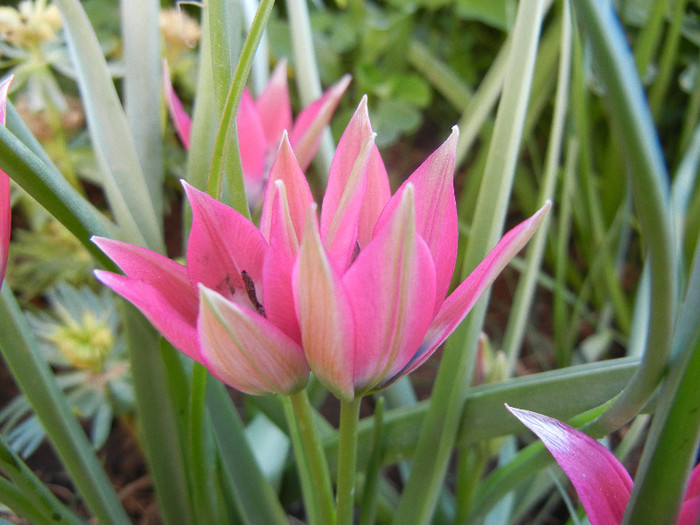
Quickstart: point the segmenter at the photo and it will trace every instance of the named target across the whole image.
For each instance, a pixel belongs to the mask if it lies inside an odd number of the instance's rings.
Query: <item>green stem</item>
[[[349,401],[341,400],[340,414],[337,486],[337,525],[351,525],[353,521],[354,498],[357,442],[357,430],[361,397]]]
[[[232,204],[235,209],[244,215],[249,216],[248,208],[243,183],[243,175],[236,128],[236,114],[252,64],[254,56],[274,4],[274,0],[262,0],[251,26],[245,42],[227,94],[214,149],[207,187],[207,193],[216,198],[221,199],[223,176],[227,175]]]
[[[335,524],[335,512],[329,471],[325,456],[313,419],[311,408],[306,390],[282,398],[298,465],[307,512],[309,524]]]

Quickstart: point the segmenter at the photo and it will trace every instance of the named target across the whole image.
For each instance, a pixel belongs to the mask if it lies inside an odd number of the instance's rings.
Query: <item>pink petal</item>
[[[700,522],[700,496],[685,500],[682,506],[677,525],[698,525]]]
[[[436,291],[436,314],[441,301],[446,296],[454,270],[457,252],[458,235],[457,212],[453,183],[456,149],[459,134],[456,125],[450,136],[404,183],[388,203],[377,225],[378,230],[387,222],[397,206],[406,185],[410,183],[416,188],[416,211],[417,229],[430,248],[435,264],[437,280]]]
[[[10,182],[9,178],[4,172],[0,170],[0,285],[2,284],[6,269],[11,231],[11,214],[10,191]]]
[[[316,101],[303,110],[296,119],[294,126],[290,133],[290,142],[299,161],[300,166],[305,170],[309,165],[320,145],[321,133],[325,127],[330,121],[340,99],[350,82],[351,77],[347,74],[332,86]]]
[[[700,522],[700,464],[696,465],[691,474],[678,521],[678,525],[698,525]]]
[[[167,61],[163,60],[163,84],[166,103],[175,127],[175,129],[186,150],[189,150],[190,145],[191,125],[191,119],[184,109],[183,105],[175,92],[172,85],[169,69]]]
[[[391,194],[390,185],[386,169],[378,149],[375,146],[371,154],[367,168],[367,185],[360,214],[358,228],[357,241],[361,248],[366,246],[370,242],[374,235],[376,225],[383,210],[391,198]]]
[[[292,112],[287,80],[287,65],[286,60],[280,60],[273,72],[267,85],[255,103],[256,110],[259,116],[264,132],[267,149],[276,149],[283,130],[290,130],[292,125]]]
[[[195,335],[195,326],[197,315],[197,298],[185,267],[165,257],[146,249],[110,239],[93,237],[93,242],[117,264],[127,275],[127,277],[96,269],[95,274],[98,279],[117,293],[134,304],[171,343],[184,353],[197,361],[201,361]]]
[[[263,126],[250,93],[245,89],[237,111],[236,120],[242,167],[247,191],[249,195],[258,192],[260,187],[263,183],[266,170],[266,153],[267,147],[265,133]]]
[[[289,143],[286,133],[283,133],[282,140],[271,170],[265,193],[260,222],[260,231],[265,239],[269,239],[273,204],[277,191],[275,181],[283,181],[287,193],[291,218],[297,238],[301,238],[308,209],[313,203],[313,197],[305,176],[298,163]]]
[[[297,261],[293,271],[293,284],[294,300],[302,336],[303,347],[311,369],[324,385],[339,398],[349,400],[354,399],[353,372],[353,350],[355,346],[355,325],[351,306],[342,282],[326,256],[321,240],[315,215],[315,206],[309,210],[304,234]]]
[[[263,303],[267,319],[295,341],[301,344],[301,334],[294,306],[294,300],[292,286],[292,270],[295,262],[298,249],[298,240],[293,226],[287,201],[284,183],[278,179],[274,185],[276,193],[272,208],[270,244],[265,254],[263,265]]]
[[[355,343],[354,375],[356,392],[369,392],[388,377],[392,377],[402,370],[420,344],[432,319],[435,290],[435,271],[431,255],[426,244],[416,233],[413,187],[409,185],[404,193],[402,200],[390,223],[359,255],[343,277],[343,283],[348,293],[358,328]]]
[[[11,231],[11,214],[10,191],[10,182],[9,178],[4,171],[0,170],[0,286],[5,276]],[[8,94],[11,83],[14,77],[10,76],[0,82],[0,121],[4,127],[6,120],[6,110]]]
[[[484,292],[492,283],[509,262],[524,246],[534,233],[552,204],[548,201],[542,208],[531,217],[507,232],[494,248],[477,267],[447,298],[440,308],[428,331],[419,351],[415,355],[406,372],[411,372],[421,365],[448,337],[465,317]]]
[[[203,357],[207,367],[214,375],[225,383],[243,392],[250,394],[290,394],[303,388],[307,383],[309,370],[302,349],[293,341],[263,317],[252,311],[232,303],[217,293],[200,285],[200,313],[198,318],[197,329]]]
[[[239,213],[208,195],[183,182],[184,187],[193,211],[193,221],[187,249],[187,267],[193,284],[200,283],[230,298],[234,293],[246,289],[241,275],[245,270],[255,283],[260,283],[262,276],[262,261],[267,244],[255,226]]]
[[[359,222],[367,185],[367,170],[370,158],[375,148],[367,110],[366,96],[364,97],[342,136],[332,162],[328,184],[323,201],[321,213],[321,236],[330,259],[337,271],[342,272],[347,268],[357,245]]]
[[[617,525],[621,523],[633,484],[631,477],[622,465],[609,450],[595,440],[583,433],[555,419],[530,411],[513,408],[506,405],[507,409],[539,437],[552,454],[557,462],[565,472],[574,486],[592,525]]]

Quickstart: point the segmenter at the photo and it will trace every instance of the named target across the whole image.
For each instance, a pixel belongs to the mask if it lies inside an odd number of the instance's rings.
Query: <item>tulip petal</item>
[[[303,388],[307,382],[309,370],[302,349],[276,327],[260,315],[227,300],[219,294],[200,285],[200,311],[197,324],[197,329],[203,357],[207,367],[217,378],[236,389],[249,394],[290,394]]]
[[[367,111],[366,97],[364,97],[344,133],[340,141],[332,162],[329,179],[321,210],[321,235],[330,260],[338,272],[344,272],[350,263],[357,246],[359,221],[367,186],[367,171],[370,159],[375,149],[374,136],[370,126]]]
[[[290,142],[301,167],[306,171],[320,144],[322,131],[328,125],[340,99],[352,79],[349,75],[345,75],[335,84],[325,91],[321,97],[306,108],[299,114],[290,133]]]
[[[248,194],[257,193],[264,182],[266,167],[266,156],[267,146],[264,128],[256,109],[255,104],[247,88],[243,94],[236,115],[236,121],[242,168]]]
[[[416,188],[416,211],[417,231],[429,246],[435,263],[437,280],[436,289],[436,313],[442,299],[446,296],[454,270],[457,252],[458,228],[456,203],[453,184],[456,150],[459,133],[455,125],[450,136],[404,183],[388,203],[377,224],[377,230],[381,229],[391,216],[398,205],[406,185],[410,183]]]
[[[549,200],[538,212],[506,233],[499,242],[476,268],[444,301],[431,325],[419,350],[402,374],[409,373],[419,367],[456,328],[469,312],[481,296],[510,261],[524,246],[535,232],[551,205]]]
[[[197,298],[185,267],[165,257],[144,248],[105,238],[92,237],[93,242],[105,253],[125,272],[126,276],[100,270],[94,271],[98,280],[135,305],[149,320],[174,346],[193,359],[201,361],[195,330],[197,314]]]
[[[0,170],[0,285],[2,284],[6,270],[11,230],[11,214],[10,191],[10,181],[8,176]]]
[[[245,289],[245,284],[242,279],[242,272],[246,271],[254,283],[259,283],[262,276],[262,264],[264,252],[267,246],[265,241],[257,228],[238,212],[182,181],[193,212],[193,220],[187,250],[187,267],[193,284],[200,283],[230,298],[236,291]]]
[[[298,242],[287,202],[285,184],[279,179],[274,186],[277,191],[272,207],[271,230],[269,247],[265,254],[263,265],[263,302],[267,319],[295,341],[301,344],[301,334],[294,307],[294,300],[292,288],[292,270],[298,250]]]
[[[255,102],[255,107],[260,119],[264,132],[267,149],[276,149],[283,130],[290,130],[292,125],[292,112],[287,80],[287,60],[280,60],[271,75],[266,87]]]
[[[303,345],[309,365],[321,382],[340,399],[350,400],[354,398],[353,375],[353,350],[355,346],[355,324],[352,311],[347,294],[341,280],[327,257],[322,244],[315,215],[315,207],[310,207],[297,261],[293,270],[293,284],[294,300],[301,331]]]
[[[11,231],[11,214],[10,191],[10,182],[9,178],[4,171],[0,170],[0,285],[2,284],[6,269]],[[0,81],[0,121],[4,127],[6,120],[6,110],[8,94],[11,83],[14,77],[10,76]]]
[[[678,525],[698,525],[700,522],[700,463],[692,471],[679,517],[678,521]]]
[[[186,150],[189,150],[190,145],[191,127],[191,119],[184,109],[182,103],[175,92],[172,84],[169,69],[167,61],[163,60],[163,85],[166,103],[175,127],[176,132]]]
[[[357,330],[355,345],[354,377],[356,392],[364,393],[373,389],[385,379],[398,373],[407,363],[420,344],[432,319],[435,290],[435,269],[430,252],[426,244],[416,233],[413,186],[408,185],[401,202],[389,225],[362,251],[343,277],[343,282],[350,298],[356,324],[362,329]]]
[[[633,484],[632,480],[628,472],[609,450],[589,436],[555,419],[530,411],[513,408],[506,405],[509,411],[540,438],[569,478],[575,488],[583,506],[592,525],[617,525],[621,523]]]
[[[289,208],[292,222],[297,238],[301,238],[308,209],[313,203],[313,197],[305,176],[299,165],[288,140],[287,134],[283,133],[280,146],[270,172],[270,176],[265,193],[260,220],[260,230],[264,238],[269,241],[273,204],[277,191],[275,181],[282,181],[287,192]]]

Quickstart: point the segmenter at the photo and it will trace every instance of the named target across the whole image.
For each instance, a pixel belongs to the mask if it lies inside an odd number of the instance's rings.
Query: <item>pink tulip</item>
[[[340,141],[332,163],[328,186],[323,199],[319,225],[313,208],[307,211],[303,237],[293,272],[293,293],[302,344],[311,369],[325,386],[339,398],[347,400],[382,389],[422,364],[453,331],[506,264],[524,245],[534,232],[550,204],[509,232],[466,280],[446,298],[456,259],[458,235],[453,176],[458,133],[456,127],[446,142],[421,165],[392,196],[386,171],[374,140],[364,98]],[[304,210],[299,209],[292,214],[301,225]]]
[[[94,242],[119,265],[126,276],[99,270],[95,272],[98,279],[135,305],[174,346],[193,359],[203,364],[217,377],[234,388],[250,394],[291,393],[305,387],[309,370],[301,345],[294,314],[290,285],[280,281],[280,276],[290,276],[291,272],[287,243],[284,213],[288,208],[284,186],[278,184],[269,214],[271,226],[265,235],[238,212],[183,182],[193,213],[193,221],[187,249],[186,265],[182,265],[152,251],[105,238],[93,238]]]
[[[319,98],[300,113],[295,122],[292,121],[292,112],[287,80],[286,61],[282,60],[278,64],[272,74],[268,84],[256,101],[245,88],[236,118],[244,179],[249,202],[256,204],[262,193],[271,163],[279,145],[282,132],[288,130],[289,139],[299,163],[304,170],[308,167],[320,144],[321,132],[329,122],[342,95],[350,82],[350,76],[346,75]],[[167,103],[178,134],[185,148],[189,149],[191,121],[174,91],[171,83],[167,66],[164,62],[164,87]]]
[[[597,441],[583,433],[555,419],[531,411],[513,408],[506,405],[507,409],[539,437],[569,478],[573,485],[592,525],[619,525],[622,521],[633,484],[632,479],[624,467],[610,451]],[[700,465],[693,469],[678,520],[676,525],[696,525],[700,519]]]
[[[10,180],[6,173],[0,170],[0,286],[4,278],[6,268],[10,238],[11,228],[10,184]],[[6,122],[6,110],[9,88],[14,77],[10,76],[0,82],[0,120],[4,126]]]

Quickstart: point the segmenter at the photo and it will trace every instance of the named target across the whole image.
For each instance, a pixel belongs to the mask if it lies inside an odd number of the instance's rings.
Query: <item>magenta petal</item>
[[[197,297],[185,267],[152,251],[115,240],[93,237],[93,242],[117,264],[126,273],[126,277],[97,269],[95,273],[99,280],[139,308],[157,329],[175,346],[191,358],[200,361],[199,351],[194,334],[197,315]]]
[[[405,373],[408,373],[420,366],[455,329],[466,316],[484,292],[492,283],[513,257],[520,251],[535,232],[551,205],[549,201],[531,217],[507,232],[499,242],[469,276],[449,295],[440,308],[428,331],[419,351],[413,359]]]
[[[321,133],[330,121],[340,99],[350,82],[350,76],[346,75],[328,89],[321,97],[306,108],[299,114],[290,133],[290,142],[301,167],[305,170],[309,165],[320,145]]]
[[[272,73],[267,85],[255,102],[256,109],[265,134],[265,141],[267,148],[276,148],[281,135],[284,130],[290,130],[292,125],[292,112],[287,80],[287,65],[286,60],[280,60]]]
[[[343,283],[326,256],[319,234],[314,207],[309,210],[302,242],[293,272],[293,284],[294,300],[302,336],[303,347],[311,369],[324,385],[339,398],[349,400],[354,399],[353,370],[353,350],[355,346],[355,326],[352,310]]]
[[[359,328],[356,334],[354,368],[355,390],[362,393],[373,390],[386,379],[394,376],[404,368],[418,347],[432,319],[435,290],[435,270],[429,248],[416,232],[413,188],[409,185],[400,205],[390,224],[362,251],[343,277],[343,282],[350,298],[356,324]]]
[[[243,392],[251,394],[290,394],[303,388],[307,382],[309,370],[302,350],[299,346],[263,317],[252,311],[234,304],[215,292],[200,285],[200,313],[198,319],[197,330],[204,360],[207,367],[214,375],[225,383]]]
[[[266,188],[260,221],[260,230],[264,238],[269,240],[273,203],[277,193],[275,181],[282,181],[286,189],[291,218],[297,238],[300,239],[304,228],[304,223],[308,209],[313,203],[313,197],[307,181],[290,146],[286,133],[283,133],[280,146],[270,172],[269,180]]]
[[[267,244],[256,227],[238,212],[184,182],[182,182],[193,211],[193,220],[187,250],[187,267],[193,284],[200,283],[218,291],[227,297],[233,294],[235,289],[243,290],[245,287],[241,275],[243,271],[247,272],[255,283],[259,283],[262,276],[262,261]]]
[[[417,231],[429,246],[435,263],[437,280],[436,289],[436,310],[447,293],[454,270],[457,252],[458,236],[457,213],[453,182],[458,131],[454,126],[451,136],[406,180],[389,202],[377,224],[379,230],[387,222],[397,206],[405,187],[409,183],[415,187],[416,195],[416,209]]]
[[[530,411],[513,408],[506,405],[507,409],[539,437],[569,478],[575,488],[583,506],[592,525],[617,525],[621,523],[633,484],[630,475],[610,451],[591,437],[555,419]]]
[[[698,497],[687,499],[683,502],[677,525],[698,525],[700,522],[700,495]]]
[[[301,334],[294,307],[294,301],[292,287],[292,270],[295,262],[298,249],[298,242],[289,211],[284,183],[277,180],[274,186],[277,191],[272,207],[271,230],[269,246],[265,254],[263,265],[263,303],[267,319],[295,341],[301,344]]]
[[[5,274],[9,247],[11,228],[10,180],[8,176],[0,169],[0,284],[1,286]],[[4,127],[6,120],[6,110],[8,94],[10,85],[14,77],[10,76],[0,82],[0,121]]]
[[[171,82],[169,69],[167,61],[163,60],[163,84],[166,103],[175,127],[176,132],[183,144],[186,150],[189,150],[190,145],[191,125],[191,119],[184,109],[183,105],[174,90]]]
[[[247,191],[257,193],[264,180],[266,165],[266,156],[267,146],[265,134],[261,120],[258,114],[253,100],[246,88],[241,99],[236,116],[236,120],[242,167]]]
[[[367,185],[367,169],[375,148],[374,135],[369,124],[365,96],[347,127],[340,141],[332,163],[328,185],[324,196],[321,213],[321,235],[330,260],[338,272],[344,272],[357,248],[359,223]]]
[[[0,285],[2,284],[6,269],[11,230],[10,180],[8,176],[0,170]]]

